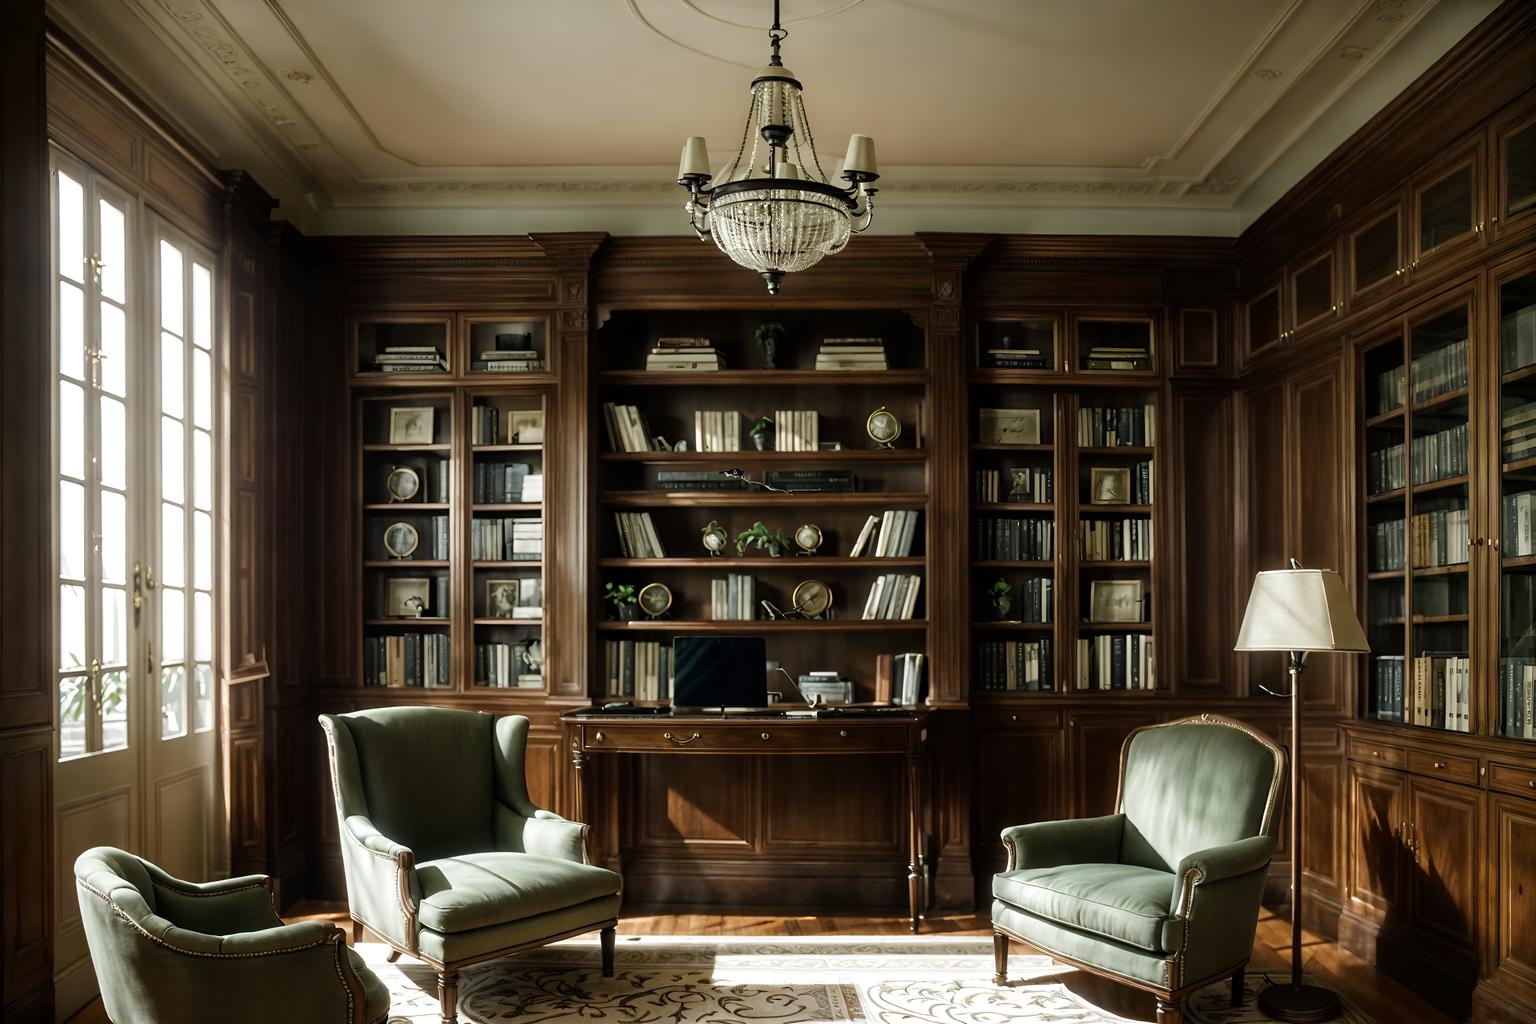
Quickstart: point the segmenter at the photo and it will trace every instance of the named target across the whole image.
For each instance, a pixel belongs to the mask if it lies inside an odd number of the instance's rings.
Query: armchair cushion
[[[1182,927],[1170,927],[1170,908],[1176,877],[1168,872],[1131,865],[1109,864],[1079,864],[1040,868],[1028,868],[999,874],[994,877],[993,895],[1001,901],[1062,925],[1103,936],[1156,953],[1171,952],[1182,935]]]
[[[457,933],[518,921],[618,894],[621,888],[620,876],[605,869],[560,858],[518,853],[483,852],[418,863],[416,873],[421,895],[419,921],[422,927],[443,933]]]

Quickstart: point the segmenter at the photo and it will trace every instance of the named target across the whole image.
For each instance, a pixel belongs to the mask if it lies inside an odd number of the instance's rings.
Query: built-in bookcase
[[[884,309],[823,311],[776,309],[707,311],[619,310],[596,334],[593,363],[598,515],[593,532],[595,575],[589,590],[595,629],[593,697],[666,699],[667,647],[680,634],[764,635],[769,657],[793,676],[835,671],[851,683],[854,700],[875,700],[882,656],[928,653],[929,379],[925,332],[906,312]],[[666,339],[704,339],[719,369],[647,370],[648,354]],[[815,368],[825,339],[879,339],[884,365],[841,370]],[[759,546],[738,551],[737,537],[758,523],[787,540],[777,557]],[[883,410],[901,427],[887,448],[870,439],[870,417]],[[603,597],[610,583],[643,597],[629,619]],[[899,585],[907,601],[872,606],[871,590]],[[764,322],[781,325],[770,361],[756,334]],[[759,449],[750,431],[765,416],[776,421]],[[782,493],[722,475],[726,469],[792,492]],[[710,528],[723,532],[726,546],[715,554],[704,543]],[[827,611],[809,615],[824,593],[831,597]]]
[[[1495,444],[1500,471],[1498,523],[1491,535],[1501,541],[1494,549],[1499,556],[1498,599],[1498,684],[1491,731],[1496,735],[1527,740],[1536,739],[1536,269],[1526,265],[1495,280],[1499,335],[1499,431]]]

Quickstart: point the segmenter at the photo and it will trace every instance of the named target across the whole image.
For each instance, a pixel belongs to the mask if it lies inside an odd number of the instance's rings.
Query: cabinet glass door
[[[1494,732],[1507,737],[1536,739],[1533,706],[1536,695],[1536,535],[1532,520],[1536,507],[1536,273],[1536,269],[1500,282],[1497,293],[1500,340],[1500,390],[1499,457],[1501,469],[1500,537],[1499,616],[1500,663]]]

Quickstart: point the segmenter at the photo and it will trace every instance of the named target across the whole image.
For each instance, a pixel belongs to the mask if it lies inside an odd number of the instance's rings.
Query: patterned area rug
[[[1141,1024],[1138,1020],[1103,1011],[1069,989],[1061,979],[1069,973],[1044,957],[1013,954],[1006,988],[993,985],[991,940],[985,937],[727,938],[704,936],[619,937],[615,979],[601,978],[599,949],[595,935],[467,969],[460,977],[459,1018],[481,1024],[737,1024],[831,1024],[836,1021],[881,1024],[1003,1024],[1019,1020],[1063,1024]],[[429,967],[405,960],[388,965],[384,946],[364,943],[357,950],[391,989],[391,1024],[440,1024],[435,975]],[[1245,1008],[1231,1009],[1227,983],[1210,986],[1190,998],[1186,1018],[1192,1024],[1247,1024],[1266,1020],[1253,1003],[1263,979],[1250,976]],[[1346,1006],[1344,1024],[1372,1024],[1362,1013]]]

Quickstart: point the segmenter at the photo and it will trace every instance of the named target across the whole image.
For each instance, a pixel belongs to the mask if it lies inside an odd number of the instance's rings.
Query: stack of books
[[[1142,347],[1130,347],[1097,345],[1090,348],[1083,359],[1083,368],[1091,370],[1151,370],[1150,352]]]
[[[899,706],[916,706],[924,699],[926,659],[926,654],[913,652],[895,655],[892,677],[892,701]]]
[[[744,480],[725,476],[715,470],[661,470],[656,473],[655,489],[665,491],[723,491],[744,490],[749,486]]]
[[[471,412],[471,442],[475,445],[488,445],[502,443],[499,423],[500,413],[496,407],[489,405],[473,405]]]
[[[982,350],[982,363],[984,367],[1003,369],[1049,369],[1049,358],[1045,351],[1037,344],[1026,343],[1018,347],[996,347]]]
[[[978,646],[978,672],[981,689],[1011,691],[1049,691],[1053,689],[1051,651],[1051,641],[1048,636],[1037,640],[981,642]]]
[[[1502,736],[1536,740],[1536,657],[1504,658],[1501,662],[1499,676],[1500,706],[1499,731]]]
[[[399,635],[364,637],[363,680],[365,686],[394,687],[446,687],[450,685],[449,636],[444,633],[408,633]]]
[[[888,369],[882,338],[825,338],[816,356],[815,369],[827,371],[882,371]]]
[[[1505,557],[1536,555],[1536,526],[1533,522],[1533,514],[1536,510],[1536,492],[1526,491],[1518,493],[1505,495],[1503,499],[1503,553]]]
[[[819,697],[822,703],[830,705],[854,703],[854,681],[844,678],[838,671],[814,671],[799,675],[796,683],[796,687],[806,702],[810,703]]]
[[[1468,562],[1470,534],[1468,509],[1462,508],[1437,510],[1415,514],[1410,523],[1412,564],[1416,568],[1461,564]]]
[[[659,641],[624,640],[605,640],[604,651],[605,681],[605,695],[612,699],[632,698],[637,700],[662,701],[671,699],[673,688],[672,647]]]
[[[1156,688],[1155,665],[1152,636],[1143,634],[1103,634],[1078,639],[1077,686],[1078,690],[1150,690]]]
[[[1405,548],[1405,539],[1404,520],[1400,518],[1371,524],[1370,531],[1370,571],[1396,571],[1404,568]]]
[[[998,517],[981,516],[975,519],[973,526],[973,557],[985,561],[1050,561],[1054,556],[1054,521],[1047,517],[1032,516]]]
[[[1413,438],[1412,445],[1413,479],[1416,484],[1428,483],[1465,474],[1468,470],[1468,424],[1460,423],[1455,426],[1427,435]]]
[[[541,519],[499,517],[495,518],[477,518],[472,522],[471,539],[471,559],[478,561],[536,561],[542,557],[543,524]]]
[[[1126,517],[1081,520],[1079,529],[1080,545],[1080,557],[1087,561],[1146,561],[1152,558],[1153,538],[1152,521],[1146,518]]]
[[[1504,315],[1501,319],[1501,366],[1505,373],[1536,363],[1536,303]]]
[[[643,452],[653,450],[647,423],[637,406],[608,402],[603,404],[604,419],[610,450],[626,452]]]
[[[1520,461],[1536,455],[1536,402],[1527,402],[1506,409],[1501,418],[1501,455],[1504,462]]]
[[[913,619],[921,586],[921,577],[914,574],[882,574],[872,584],[861,616],[862,620],[876,620]]]
[[[774,414],[774,448],[778,451],[817,451],[819,444],[819,413],[814,410],[776,410]]]
[[[649,512],[615,512],[615,520],[624,557],[631,558],[665,558],[666,554],[657,534]]]
[[[1376,374],[1376,414],[1383,414],[1401,407],[1406,401],[1406,375],[1404,367],[1399,366]]]
[[[1369,494],[1378,494],[1403,488],[1406,482],[1406,447],[1402,442],[1367,452],[1367,488]]]
[[[498,642],[475,644],[475,677],[478,684],[499,688],[537,688],[542,686],[542,674],[532,671],[527,662],[524,647],[520,644]]]
[[[374,367],[376,371],[387,373],[417,373],[446,372],[448,368],[442,353],[434,346],[387,346],[374,357]]]
[[[544,369],[543,355],[532,347],[532,334],[503,333],[495,336],[494,348],[477,352],[472,362],[472,370],[479,372],[511,373],[540,371]]]
[[[1412,365],[1413,389],[1413,401],[1419,403],[1466,386],[1468,382],[1468,341],[1463,338],[1414,359]]]
[[[710,619],[716,621],[750,621],[756,618],[755,578],[751,575],[730,573],[723,579],[710,580],[711,592]]]
[[[652,371],[709,371],[723,369],[724,360],[708,338],[680,338],[660,338],[647,356],[645,369]]]
[[[764,475],[766,484],[784,491],[803,492],[845,493],[857,491],[857,478],[851,470],[771,470]]]
[[[504,462],[476,463],[474,468],[473,501],[478,504],[489,503],[512,503],[537,500],[526,496],[528,490],[525,485],[531,480],[542,480],[542,474],[530,475],[530,465],[524,463]],[[543,491],[540,483],[538,490]]]
[[[1155,447],[1155,416],[1152,404],[1148,403],[1140,407],[1088,407],[1079,410],[1078,445],[1085,447]]]
[[[918,518],[918,510],[887,510],[881,516],[869,515],[848,556],[859,557],[870,551],[874,557],[910,557]]]
[[[703,452],[741,451],[742,418],[739,412],[734,410],[697,410],[694,414],[694,450]]]

